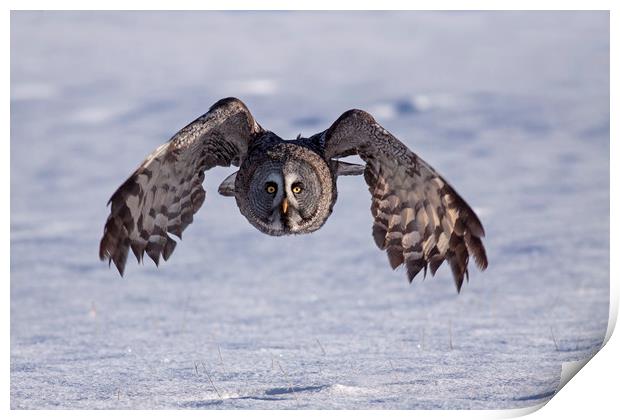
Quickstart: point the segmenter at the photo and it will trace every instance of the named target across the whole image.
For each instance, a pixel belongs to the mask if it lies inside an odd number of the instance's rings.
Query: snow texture
[[[329,12],[11,12],[11,408],[220,408],[331,408],[482,409],[527,407],[551,399],[559,382],[562,362],[586,357],[600,349],[607,325],[609,298],[609,16],[607,12]],[[472,267],[470,281],[457,296],[448,266],[441,267],[436,277],[407,283],[403,269],[391,272],[386,257],[371,240],[370,198],[362,177],[342,178],[334,213],[323,228],[312,235],[273,238],[259,233],[239,214],[234,200],[217,195],[216,188],[233,169],[215,168],[206,177],[207,200],[172,257],[158,269],[149,260],[142,267],[130,259],[124,279],[96,258],[110,194],[151,151],[220,98],[228,95],[243,99],[261,124],[287,139],[324,130],[346,109],[363,108],[445,176],[478,212],[486,229],[489,270],[481,273]]]

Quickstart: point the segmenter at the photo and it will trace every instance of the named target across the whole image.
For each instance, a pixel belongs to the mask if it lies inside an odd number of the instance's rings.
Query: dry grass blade
[[[217,394],[220,399],[222,399],[222,397],[220,393],[214,383],[203,361],[201,363],[206,374],[213,388]]]
[[[551,334],[555,347],[556,351],[560,351],[558,343],[555,336],[553,326],[550,327]]]
[[[297,403],[298,405],[299,403],[299,401],[294,388],[293,389],[292,383],[288,375],[284,370],[281,365],[279,361],[276,361],[277,365],[278,365],[279,369],[285,377],[285,378],[289,385],[289,389],[294,397]]]

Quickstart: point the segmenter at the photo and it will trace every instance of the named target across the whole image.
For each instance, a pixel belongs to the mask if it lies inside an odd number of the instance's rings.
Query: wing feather
[[[433,276],[444,261],[448,261],[458,291],[469,274],[467,269],[470,254],[480,269],[484,270],[488,265],[486,253],[481,239],[484,235],[484,229],[476,214],[442,176],[375,121],[371,115],[361,110],[351,110],[346,112],[327,130],[314,136],[317,142],[323,146],[326,159],[333,159],[357,154],[366,162],[365,177],[371,196],[371,210],[374,220],[372,230],[373,239],[379,248],[386,251],[390,265],[394,269],[404,264],[410,282],[422,269],[426,275],[428,266]]]
[[[167,261],[176,247],[176,241],[170,237],[170,233],[180,238],[183,232],[193,220],[194,215],[202,205],[206,195],[202,185],[207,170],[215,166],[229,166],[244,160],[250,142],[262,131],[243,102],[234,98],[227,98],[217,102],[203,115],[179,131],[170,140],[153,151],[136,170],[116,191],[109,200],[111,211],[105,225],[99,253],[100,259],[114,263],[122,276],[130,247],[139,262],[143,261],[145,253],[158,265],[161,257]]]

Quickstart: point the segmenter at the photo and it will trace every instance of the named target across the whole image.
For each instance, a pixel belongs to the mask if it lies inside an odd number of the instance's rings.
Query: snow
[[[376,12],[90,12],[11,12],[11,408],[327,408],[488,409],[532,406],[551,398],[559,382],[561,363],[590,356],[600,348],[607,327],[609,294],[609,14],[604,12]],[[368,193],[362,177],[342,177],[334,213],[323,228],[312,235],[272,238],[257,232],[239,213],[234,200],[217,195],[217,186],[233,169],[215,168],[206,177],[207,200],[170,260],[157,269],[149,260],[143,267],[130,260],[124,279],[97,259],[98,243],[108,211],[105,205],[112,192],[152,150],[220,98],[236,95],[246,102],[261,125],[287,138],[321,132],[344,111],[353,107],[369,110],[387,128],[444,175],[480,214],[487,233],[488,271],[471,270],[470,281],[457,296],[449,268],[441,267],[436,277],[407,283],[403,270],[390,271],[386,256],[372,243]]]

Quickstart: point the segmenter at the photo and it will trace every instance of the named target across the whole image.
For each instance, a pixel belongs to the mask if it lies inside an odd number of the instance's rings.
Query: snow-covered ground
[[[601,346],[607,325],[609,296],[609,14],[600,12],[473,13],[299,13],[199,12],[117,13],[13,12],[11,16],[11,408],[517,408],[549,400],[559,382],[561,362],[589,356]],[[143,267],[130,260],[124,279],[97,258],[98,243],[108,211],[105,204],[113,191],[151,150],[225,95],[242,98],[262,125],[287,138],[320,132],[348,108],[363,108],[441,172],[479,213],[486,229],[490,268],[483,274],[472,268],[470,281],[457,296],[449,268],[443,266],[436,277],[408,284],[402,269],[394,273],[371,239],[370,199],[362,177],[339,179],[339,198],[333,216],[318,233],[277,239],[259,233],[239,214],[234,200],[216,195],[217,185],[233,169],[217,168],[206,176],[207,200],[170,260],[157,269],[149,260]]]

